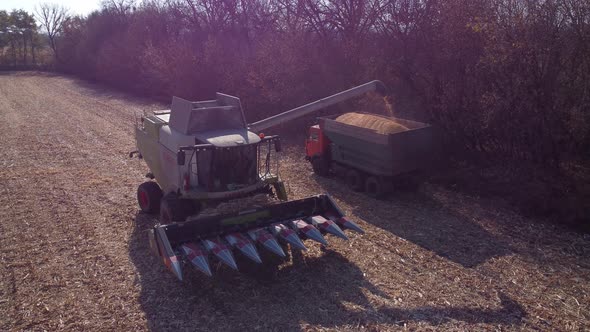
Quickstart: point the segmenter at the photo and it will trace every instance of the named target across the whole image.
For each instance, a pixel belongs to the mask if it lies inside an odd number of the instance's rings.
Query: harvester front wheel
[[[138,187],[137,194],[138,203],[141,210],[146,213],[153,213],[157,212],[160,206],[160,201],[163,195],[162,191],[158,184],[152,181],[148,181],[143,183]]]
[[[187,217],[198,212],[198,209],[191,200],[185,199],[181,199],[174,197],[168,196],[161,200],[160,211],[160,222],[163,224],[168,224],[174,222],[180,222],[185,221]]]
[[[364,187],[364,183],[362,175],[360,172],[354,169],[349,169],[346,173],[345,180],[348,187],[354,191],[359,192],[363,191]]]
[[[163,224],[168,224],[172,223],[172,218],[173,218],[172,214],[172,210],[168,201],[166,200],[162,200],[159,212],[160,212],[160,223]]]

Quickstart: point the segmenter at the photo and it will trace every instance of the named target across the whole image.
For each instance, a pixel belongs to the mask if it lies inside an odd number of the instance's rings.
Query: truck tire
[[[318,175],[323,177],[328,176],[329,172],[329,164],[327,159],[323,157],[319,156],[315,156],[317,157],[313,157],[311,162],[314,173]]]
[[[345,177],[346,185],[352,190],[358,192],[362,192],[364,188],[364,184],[362,174],[358,171],[353,169],[349,169],[346,173]]]
[[[374,176],[368,176],[365,181],[365,191],[368,196],[379,199],[384,197],[388,191],[387,184],[384,179],[380,179]]]
[[[157,212],[160,206],[160,201],[163,195],[162,191],[157,183],[152,181],[148,181],[143,183],[138,187],[137,194],[138,203],[141,210],[146,213],[153,213]]]

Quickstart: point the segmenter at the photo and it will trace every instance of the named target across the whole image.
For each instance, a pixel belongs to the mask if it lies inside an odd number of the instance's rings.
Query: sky
[[[92,11],[99,8],[100,0],[0,0],[0,10],[5,10],[9,12],[15,9],[23,9],[29,13],[33,14],[37,5],[40,3],[56,3],[65,7],[68,8],[71,14],[86,15]]]

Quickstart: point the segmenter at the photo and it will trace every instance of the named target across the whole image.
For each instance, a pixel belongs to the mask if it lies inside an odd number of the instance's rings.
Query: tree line
[[[24,10],[13,10],[9,13],[5,10],[0,10],[0,69],[49,69],[58,62],[56,40],[60,34],[64,24],[71,18],[66,8],[57,4],[42,3],[37,5],[34,13],[30,13]]]
[[[566,159],[587,157],[590,150],[590,0],[203,0],[148,0],[142,1],[112,0],[103,2],[102,9],[85,16],[64,16],[53,41],[56,69],[143,94],[168,99],[172,94],[192,99],[211,98],[217,90],[239,96],[249,113],[250,120],[255,120],[373,79],[380,79],[390,87],[396,115],[431,122],[442,129],[455,152],[496,160],[521,160],[553,166]]]
[[[41,43],[42,42],[38,34],[37,27],[34,16],[23,10],[15,10],[9,13],[4,10],[0,10],[0,67],[8,68],[25,67],[36,65]]]

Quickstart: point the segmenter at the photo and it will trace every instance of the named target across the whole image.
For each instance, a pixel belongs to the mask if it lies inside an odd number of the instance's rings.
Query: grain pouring
[[[383,116],[372,114],[359,113],[353,112],[349,112],[351,113],[346,113],[337,117],[336,121],[347,124],[375,130],[378,134],[390,134],[402,132],[408,130],[408,128],[401,124],[397,123],[394,119]]]

